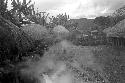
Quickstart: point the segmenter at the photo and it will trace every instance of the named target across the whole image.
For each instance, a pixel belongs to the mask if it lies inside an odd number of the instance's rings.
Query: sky
[[[125,6],[125,0],[32,0],[32,3],[35,2],[35,8],[38,8],[40,12],[41,11],[47,11],[45,12],[50,13],[50,16],[53,15],[55,16],[61,13],[61,14],[63,13],[64,15],[65,11],[70,17],[71,18],[94,18],[98,16],[105,16],[110,14],[117,9],[123,6],[124,4]]]

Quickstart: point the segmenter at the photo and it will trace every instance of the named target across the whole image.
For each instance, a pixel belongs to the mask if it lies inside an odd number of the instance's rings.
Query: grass
[[[48,49],[48,52],[47,50],[42,58],[38,57],[38,62],[33,60],[32,58],[23,63],[25,65],[30,67],[26,68],[26,71],[24,67],[25,72],[31,73],[35,73],[36,76],[43,71],[48,71],[49,67],[52,67],[50,66],[46,69],[45,67],[45,70],[41,70],[43,69],[43,65],[46,65],[45,61],[49,62],[50,60],[55,62],[56,63],[60,62],[61,61],[67,65],[68,71],[72,72],[75,77],[76,83],[78,83],[81,81],[85,83],[125,83],[125,78],[124,80],[125,74],[124,76],[125,68],[125,54],[124,49],[120,49],[103,45],[104,46],[76,46],[74,45],[70,42],[66,41],[62,41],[62,42],[56,44]],[[43,60],[44,61],[39,61],[39,60]]]
[[[120,50],[117,49],[113,47],[105,46],[99,46],[97,47],[93,47],[93,53],[96,59],[96,62],[100,64],[103,69],[103,70],[106,74],[106,76],[110,82],[111,83],[125,83],[125,77],[124,79],[125,75],[125,60],[124,62],[125,58],[125,53],[124,49]]]
[[[71,42],[64,41],[60,43],[59,43],[52,47],[45,53],[44,57],[52,59],[58,62],[58,61],[62,61],[68,65],[69,70],[73,72],[75,76],[81,80],[86,83],[107,83],[107,80],[103,74],[104,74],[104,73],[101,66],[100,67],[99,62],[96,62],[96,58],[93,53],[92,48],[94,47],[86,46],[76,46],[70,43]]]

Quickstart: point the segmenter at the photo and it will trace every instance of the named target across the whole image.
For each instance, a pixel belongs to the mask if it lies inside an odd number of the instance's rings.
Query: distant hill
[[[119,8],[115,11],[114,12],[111,16],[115,17],[118,16],[124,16],[125,14],[125,5]]]
[[[81,32],[87,34],[88,32],[89,31],[90,31],[98,26],[95,24],[94,23],[94,19],[81,18],[79,19],[71,19],[70,22],[73,23],[77,23],[78,25],[76,29]],[[72,28],[72,27],[71,26],[71,28]]]
[[[109,16],[111,19],[113,23],[113,25],[115,25],[119,22],[125,19],[125,5],[119,8],[115,11],[113,12],[115,13],[113,13]]]

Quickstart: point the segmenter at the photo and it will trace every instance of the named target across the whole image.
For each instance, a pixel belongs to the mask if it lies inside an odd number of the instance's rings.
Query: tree
[[[11,21],[13,23],[18,26],[19,24],[18,20],[16,20],[16,19],[11,12],[12,11],[10,11],[7,9],[8,5],[7,7],[8,1],[9,0],[0,0],[0,15],[4,18]]]
[[[53,16],[48,19],[50,19],[50,23],[52,23],[55,27],[55,25],[59,25],[66,26],[67,23],[69,19],[69,14],[68,16],[65,12],[65,14],[60,14],[55,17]]]
[[[96,17],[94,20],[94,24],[95,23],[101,26],[110,26],[110,22],[111,24],[110,19],[107,15],[107,17],[101,16],[100,17]]]
[[[118,9],[110,16],[112,20],[113,26],[115,25],[119,22],[125,19],[125,4],[124,6]]]
[[[26,0],[22,0],[24,1],[22,2],[18,0],[10,0],[13,2],[11,4],[13,8],[10,10],[13,15],[19,23],[23,22],[23,18],[24,19],[29,15],[31,15],[33,10],[34,4],[30,4],[31,2],[31,0],[29,0],[26,4]]]
[[[7,6],[8,0],[0,0],[0,15],[3,15],[3,17],[6,11],[7,13]]]

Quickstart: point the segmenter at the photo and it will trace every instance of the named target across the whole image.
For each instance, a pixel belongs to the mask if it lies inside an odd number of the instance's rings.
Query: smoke
[[[30,79],[33,78],[37,78],[40,82],[37,83],[82,83],[86,80],[83,80],[85,74],[87,77],[88,73],[86,72],[93,73],[89,71],[84,70],[87,68],[87,69],[90,68],[90,70],[96,70],[100,72],[101,71],[101,67],[96,63],[94,63],[94,60],[93,55],[88,48],[82,48],[79,46],[72,45],[70,41],[68,41],[64,40],[51,47],[50,47],[49,51],[46,52],[42,58],[39,59],[41,60],[34,62],[36,61],[29,60],[31,61],[27,62],[29,67],[27,68],[21,69],[22,74],[26,74]],[[94,82],[98,80],[92,76],[88,76],[88,79],[96,79],[92,81],[95,83],[97,82]],[[103,79],[99,81],[103,81]]]

